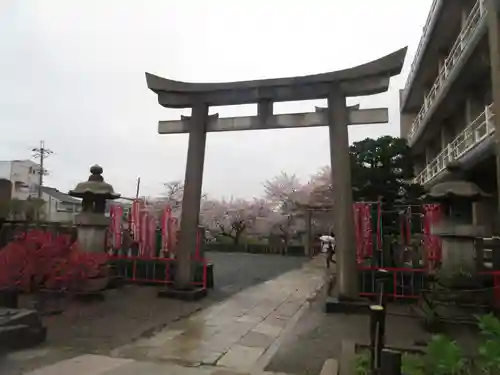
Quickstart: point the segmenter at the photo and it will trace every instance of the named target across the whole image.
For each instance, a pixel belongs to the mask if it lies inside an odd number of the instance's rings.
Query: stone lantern
[[[484,237],[485,233],[484,227],[473,224],[473,203],[489,197],[480,187],[471,182],[460,180],[447,181],[436,184],[431,189],[423,198],[428,201],[432,201],[441,204],[443,208],[443,219],[431,229],[432,233],[440,237],[442,241],[442,269],[453,271],[459,269],[473,270],[475,266],[475,239],[478,237]]]
[[[99,165],[95,165],[90,168],[91,174],[87,181],[78,183],[74,190],[69,191],[69,195],[75,197],[82,199],[82,212],[75,216],[75,222],[77,229],[78,241],[86,252],[106,252],[106,232],[110,224],[110,218],[105,216],[106,204],[106,200],[113,200],[119,198],[121,194],[116,194],[112,186],[105,182],[102,176],[103,170]]]

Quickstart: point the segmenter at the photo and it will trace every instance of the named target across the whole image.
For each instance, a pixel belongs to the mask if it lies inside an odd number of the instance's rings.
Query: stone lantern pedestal
[[[106,251],[106,234],[111,222],[111,218],[97,214],[84,212],[76,215],[74,221],[77,228],[77,239],[83,249],[88,252],[99,252],[101,253]]]
[[[442,250],[442,269],[447,269],[451,271],[462,268],[467,269],[473,269],[475,266],[475,238],[485,236],[485,228],[473,225],[457,224],[445,221],[431,229],[432,234],[439,236],[441,238]]]
[[[424,198],[441,204],[444,209],[444,215],[442,221],[431,228],[431,233],[440,237],[442,246],[441,269],[446,272],[453,273],[464,271],[472,271],[476,269],[475,254],[475,239],[479,237],[484,237],[486,230],[483,226],[473,225],[473,203],[488,197],[477,185],[471,182],[460,180],[453,180],[436,184]]]

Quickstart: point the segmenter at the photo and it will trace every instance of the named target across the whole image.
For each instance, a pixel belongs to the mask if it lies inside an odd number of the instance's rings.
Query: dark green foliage
[[[489,314],[479,317],[478,318],[479,326],[483,340],[478,349],[478,354],[477,367],[480,369],[481,373],[487,375],[500,374],[500,322],[493,314]]]
[[[375,140],[368,138],[359,142],[354,142],[350,148],[353,194],[353,199],[358,202],[365,201],[382,201],[383,209],[386,213],[383,218],[385,234],[398,231],[398,215],[394,207],[420,203],[418,199],[423,193],[423,186],[413,183],[414,174],[413,161],[406,140],[389,136],[384,136]]]
[[[468,364],[461,349],[456,342],[443,335],[437,335],[432,337],[431,341],[428,345],[425,352],[424,362],[425,374],[442,375],[459,375],[466,374],[467,366]]]
[[[477,356],[472,359],[467,358],[458,344],[447,337],[443,335],[435,335],[428,344],[423,355],[403,354],[402,363],[402,373],[406,375],[477,375],[483,374],[486,375],[500,374],[500,320],[492,314],[477,317],[477,319],[482,339],[478,347]],[[356,375],[366,375],[370,374],[369,367],[369,352],[365,351],[358,354],[356,358]]]
[[[421,186],[412,182],[414,177],[413,162],[406,140],[389,136],[384,136],[375,140],[368,138],[359,142],[354,142],[350,149],[352,173],[352,183],[354,190],[354,201],[376,201],[381,197],[386,204],[406,204],[414,202],[423,192]]]

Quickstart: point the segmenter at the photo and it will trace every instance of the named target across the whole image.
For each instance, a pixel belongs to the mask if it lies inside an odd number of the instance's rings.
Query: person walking
[[[335,261],[333,258],[335,251],[336,244],[335,240],[335,236],[332,231],[332,233],[330,233],[330,237],[331,237],[327,243],[326,259],[326,263],[328,270],[330,267],[330,263],[335,263]]]

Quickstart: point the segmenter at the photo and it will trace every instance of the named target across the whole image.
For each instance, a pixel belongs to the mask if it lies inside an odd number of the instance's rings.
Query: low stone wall
[[[265,254],[280,254],[290,256],[305,256],[305,250],[304,246],[296,245],[285,247],[273,247],[268,245],[262,244],[240,244],[236,245],[232,244],[212,243],[208,244],[205,244],[203,248],[205,252],[232,252],[230,253],[238,252],[242,253]]]

